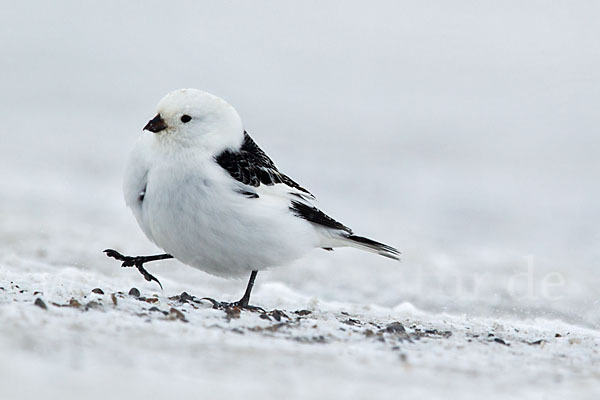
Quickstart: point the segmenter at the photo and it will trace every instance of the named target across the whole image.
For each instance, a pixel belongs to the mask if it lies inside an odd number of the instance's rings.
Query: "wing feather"
[[[311,193],[286,175],[280,172],[272,161],[252,139],[245,131],[244,140],[239,150],[226,150],[214,158],[216,162],[229,173],[232,178],[245,185],[258,188],[263,185],[274,188],[261,193],[284,197],[289,203],[288,209],[296,216],[322,227],[351,234],[352,230],[346,226],[330,217],[315,207],[312,202],[316,199]],[[250,198],[258,198],[259,194],[255,196],[246,196]],[[286,187],[274,187],[280,184]],[[237,190],[244,194],[244,190]]]
[[[262,184],[269,186],[277,184],[284,184],[314,199],[311,193],[287,176],[279,171],[271,159],[260,148],[246,132],[244,132],[244,140],[240,149],[236,151],[228,149],[224,151],[215,158],[216,162],[223,168],[236,180],[246,185],[258,187]]]

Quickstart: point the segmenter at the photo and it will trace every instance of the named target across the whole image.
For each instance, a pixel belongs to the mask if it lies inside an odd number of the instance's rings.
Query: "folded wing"
[[[398,260],[400,252],[394,248],[367,238],[354,235],[351,229],[330,217],[313,205],[315,197],[307,190],[286,175],[280,172],[272,161],[252,139],[245,131],[244,140],[239,150],[228,149],[215,157],[215,161],[237,181],[247,187],[238,191],[250,199],[257,199],[263,194],[273,195],[284,198],[288,203],[288,207],[292,214],[313,224],[323,233],[325,244],[323,248],[330,251],[332,247],[349,246],[376,253],[386,257]],[[251,192],[251,188],[259,189]]]

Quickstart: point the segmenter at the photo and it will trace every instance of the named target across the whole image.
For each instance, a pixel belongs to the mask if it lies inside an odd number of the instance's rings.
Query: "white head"
[[[154,133],[159,141],[166,143],[175,143],[186,146],[202,147],[213,153],[217,152],[230,147],[237,148],[243,139],[243,128],[241,120],[236,110],[224,100],[209,93],[194,89],[179,89],[168,94],[160,101],[157,107],[157,114],[143,129]]]

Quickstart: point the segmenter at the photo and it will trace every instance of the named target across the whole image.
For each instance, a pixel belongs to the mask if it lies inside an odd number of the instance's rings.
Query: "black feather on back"
[[[249,186],[258,187],[262,184],[269,186],[277,184],[284,184],[306,194],[304,197],[301,193],[289,192],[301,200],[314,198],[310,192],[284,174],[279,171],[273,162],[259,147],[245,131],[244,140],[239,150],[226,150],[215,157],[215,161],[235,179],[240,182]],[[350,234],[352,230],[327,215],[315,207],[300,201],[292,200],[289,208],[295,215],[308,221],[331,229],[342,230]],[[258,194],[243,191],[239,193],[251,198],[258,198]]]
[[[262,184],[270,186],[281,183],[310,195],[309,192],[283,173],[279,172],[272,160],[264,153],[246,132],[244,132],[244,140],[241,147],[238,151],[226,150],[214,158],[216,162],[230,174],[234,179],[247,185],[257,187]]]

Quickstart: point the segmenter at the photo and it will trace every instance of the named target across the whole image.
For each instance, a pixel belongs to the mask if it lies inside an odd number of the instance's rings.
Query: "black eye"
[[[184,123],[185,123],[189,122],[192,118],[188,115],[184,115],[181,117],[181,121]]]

